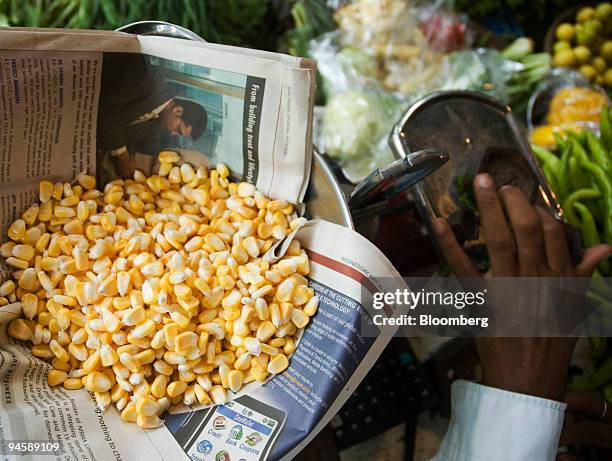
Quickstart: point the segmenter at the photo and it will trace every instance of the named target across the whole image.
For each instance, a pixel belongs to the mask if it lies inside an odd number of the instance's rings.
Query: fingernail
[[[433,223],[433,229],[436,234],[440,235],[444,233],[446,229],[445,223],[443,219],[441,218],[437,218]]]
[[[485,173],[484,174],[480,174],[476,176],[476,184],[478,187],[486,189],[494,187],[494,183],[493,180],[490,175],[489,175]]]
[[[499,192],[504,192],[502,191],[510,189],[514,186],[508,185],[504,185],[499,188]]]

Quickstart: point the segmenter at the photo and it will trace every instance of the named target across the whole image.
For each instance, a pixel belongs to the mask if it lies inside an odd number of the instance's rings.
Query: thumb
[[[578,276],[590,276],[600,262],[612,254],[612,246],[605,244],[600,244],[589,248],[585,251],[581,262],[575,267]]]

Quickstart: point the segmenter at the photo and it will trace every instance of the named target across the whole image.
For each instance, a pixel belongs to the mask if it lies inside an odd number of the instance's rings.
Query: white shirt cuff
[[[450,424],[439,451],[432,461],[513,461],[536,460],[540,461],[555,460],[564,419],[565,403],[507,391],[461,380],[457,380],[452,384],[452,411]]]

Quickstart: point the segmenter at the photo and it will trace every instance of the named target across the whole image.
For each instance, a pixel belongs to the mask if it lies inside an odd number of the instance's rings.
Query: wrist
[[[516,393],[558,401],[563,401],[564,387],[563,380],[559,380],[552,378],[551,373],[543,374],[535,373],[523,376],[519,373],[484,373],[481,383],[486,386]]]

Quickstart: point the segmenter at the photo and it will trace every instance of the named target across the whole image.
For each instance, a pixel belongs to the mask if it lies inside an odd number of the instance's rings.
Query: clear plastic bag
[[[446,52],[467,46],[471,38],[465,20],[448,10],[448,0],[419,7],[405,0],[358,0],[343,3],[333,16],[340,28],[311,41],[309,55],[317,60],[327,107],[317,141],[320,147],[339,161],[349,179],[359,181],[373,169],[384,165],[394,159],[386,141],[393,125],[413,100],[439,88],[444,84],[447,67]]]

